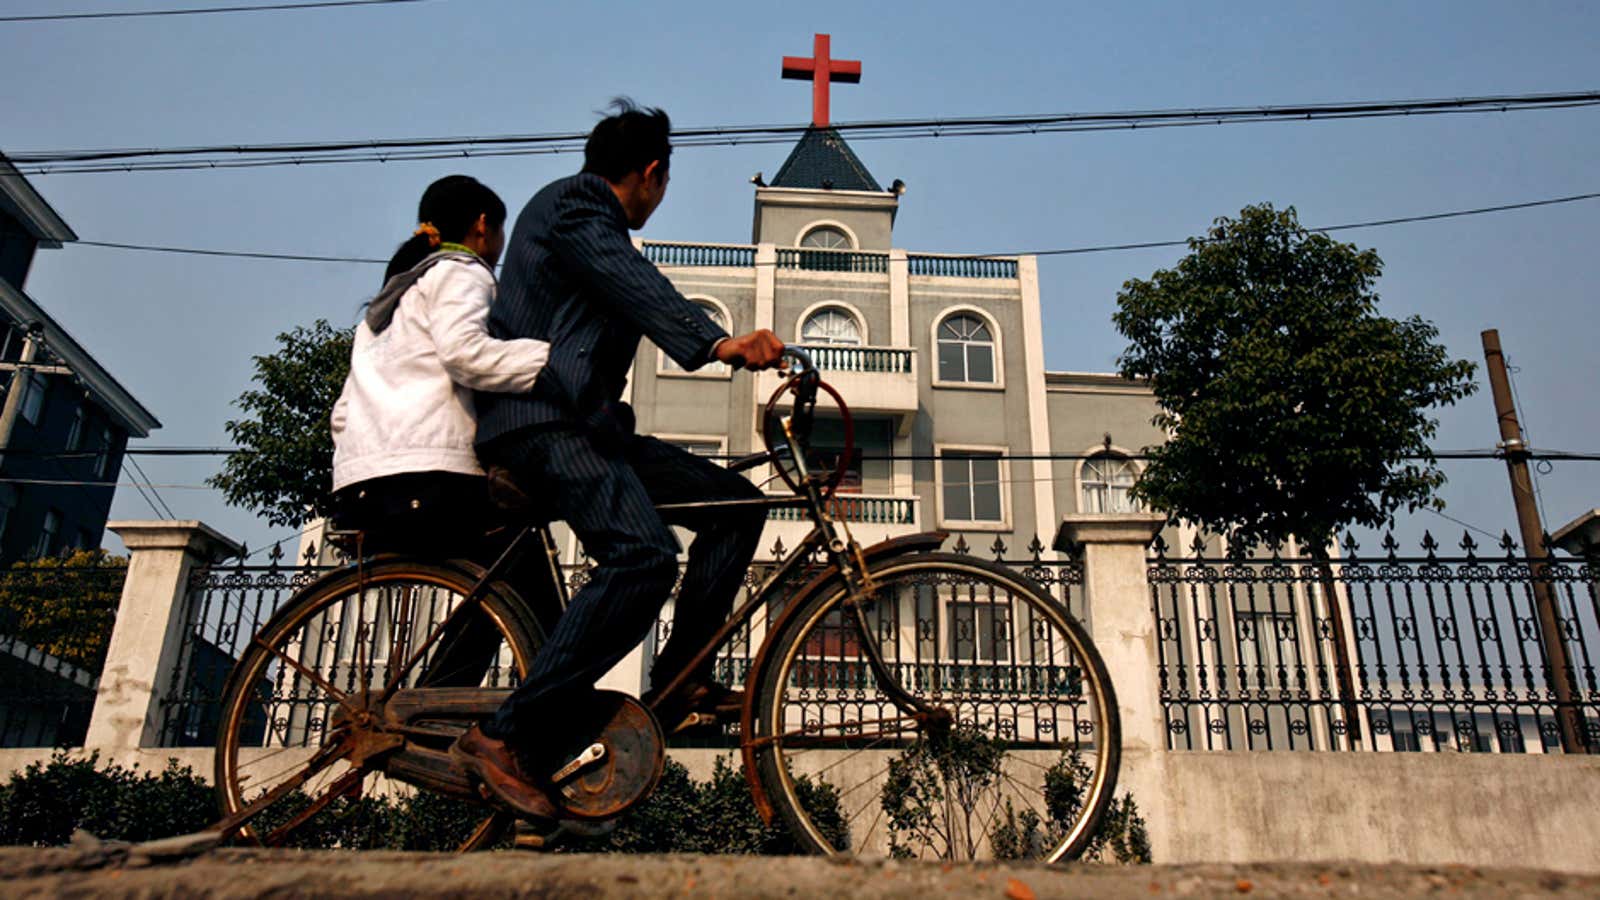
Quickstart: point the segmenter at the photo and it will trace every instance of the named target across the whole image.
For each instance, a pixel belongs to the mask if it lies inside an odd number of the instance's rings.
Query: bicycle
[[[769,464],[792,493],[749,502],[805,510],[814,527],[799,547],[779,561],[685,669],[693,670],[769,609],[766,633],[745,677],[745,699],[738,724],[739,751],[756,808],[766,823],[781,819],[802,847],[821,854],[867,853],[954,858],[1025,856],[1053,862],[1077,857],[1091,839],[1116,785],[1120,739],[1116,700],[1104,666],[1084,628],[1033,580],[1003,565],[937,550],[948,535],[934,531],[862,547],[850,534],[836,493],[851,458],[855,437],[849,409],[800,347],[786,350],[792,367],[761,413],[766,450],[730,464],[737,471]],[[338,825],[339,816],[365,797],[425,792],[466,801],[477,811],[458,824],[460,851],[492,845],[511,821],[450,759],[447,747],[473,722],[493,712],[524,672],[567,596],[549,524],[534,517],[492,565],[362,554],[355,534],[356,561],[301,589],[263,625],[237,663],[224,691],[215,768],[223,835],[274,846],[303,842]],[[600,692],[602,698],[561,758],[569,760],[552,778],[566,807],[556,831],[599,834],[652,791],[661,773],[666,740],[650,709],[621,692]],[[534,545],[543,553],[555,601],[537,609],[504,583],[502,574]],[[819,397],[835,406],[846,445],[832,468],[814,467],[810,443]],[[446,645],[471,630],[492,634],[493,652],[463,665]],[[654,697],[657,709],[684,685],[682,675]]]

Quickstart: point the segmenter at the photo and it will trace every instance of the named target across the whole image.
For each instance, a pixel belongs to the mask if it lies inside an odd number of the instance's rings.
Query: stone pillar
[[[1121,763],[1117,795],[1130,791],[1151,825],[1151,838],[1156,861],[1161,862],[1172,835],[1160,826],[1168,822],[1164,770],[1166,735],[1159,693],[1157,635],[1147,575],[1148,546],[1166,522],[1163,515],[1145,513],[1077,514],[1063,517],[1054,549],[1081,548],[1087,617],[1094,644],[1105,662],[1117,699],[1121,730]]]
[[[912,347],[910,327],[909,266],[907,252],[903,249],[889,249],[888,265],[890,288],[890,345],[896,347]]]
[[[131,557],[85,741],[89,749],[125,750],[157,745],[160,729],[160,699],[168,688],[178,663],[183,634],[189,623],[184,621],[189,577],[194,567],[241,553],[241,546],[202,523],[192,521],[113,521],[107,527],[121,537]]]

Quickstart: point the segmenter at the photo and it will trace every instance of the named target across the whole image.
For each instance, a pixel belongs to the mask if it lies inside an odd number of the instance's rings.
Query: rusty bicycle
[[[739,639],[761,643],[744,675],[745,702],[732,734],[757,810],[768,823],[783,822],[801,846],[817,853],[956,858],[1023,856],[1054,862],[1081,854],[1113,795],[1119,760],[1119,720],[1112,685],[1085,628],[1025,572],[965,555],[938,551],[948,535],[934,531],[863,546],[851,535],[838,490],[855,441],[851,413],[802,348],[790,347],[788,373],[761,412],[765,451],[730,464],[740,471],[765,466],[790,492],[751,502],[802,511],[814,527],[798,548],[776,560],[687,670]],[[447,748],[472,723],[492,713],[525,672],[567,597],[550,525],[529,509],[519,533],[491,565],[388,555],[362,556],[300,589],[259,630],[234,666],[223,695],[214,773],[224,836],[273,846],[307,841],[363,797],[429,794],[464,801],[452,844],[464,851],[492,846],[512,822],[452,761]],[[574,736],[551,777],[564,805],[560,822],[531,840],[602,832],[656,787],[668,739],[652,710],[629,694],[602,692],[584,722],[563,723]],[[503,574],[519,559],[549,571],[551,600],[533,603],[508,586]],[[832,465],[819,462],[810,439],[819,416],[834,419],[846,446]],[[464,633],[476,633],[488,652],[452,654],[451,643]],[[682,678],[652,693],[657,708],[682,686]]]

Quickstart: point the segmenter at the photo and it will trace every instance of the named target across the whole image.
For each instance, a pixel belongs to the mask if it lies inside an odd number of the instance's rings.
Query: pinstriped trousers
[[[569,523],[597,565],[533,660],[529,675],[484,727],[488,736],[525,742],[587,697],[595,682],[645,638],[669,596],[678,572],[678,542],[668,525],[679,525],[694,532],[669,641],[654,663],[650,679],[658,685],[674,676],[726,620],[766,522],[761,507],[675,511],[665,520],[654,504],[761,498],[761,490],[740,475],[653,437],[630,435],[608,441],[603,451],[586,432],[563,429],[515,431],[479,448],[484,461],[510,468],[533,496],[546,502],[546,514]],[[709,679],[709,663],[696,677]]]

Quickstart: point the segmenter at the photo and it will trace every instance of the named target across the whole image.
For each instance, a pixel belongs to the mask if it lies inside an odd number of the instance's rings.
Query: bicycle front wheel
[[[814,595],[777,634],[759,685],[754,725],[759,777],[777,810],[801,845],[819,853],[954,859],[1035,859],[1051,862],[1075,858],[1088,846],[1114,791],[1120,740],[1116,701],[1103,663],[1082,626],[1031,580],[1001,565],[952,554],[922,554],[878,564],[870,572],[876,589],[861,631],[842,584]],[[897,702],[870,665],[865,640],[874,642],[895,685],[924,703],[922,710]]]
[[[397,842],[408,849],[471,850],[492,844],[510,819],[468,801],[426,793],[391,778],[383,772],[381,747],[400,739],[430,743],[442,751],[469,723],[457,720],[419,723],[415,733],[400,736],[384,729],[379,703],[387,687],[511,687],[520,682],[543,638],[514,591],[502,584],[491,584],[476,605],[439,630],[476,582],[478,573],[470,564],[433,565],[398,558],[333,572],[297,593],[262,627],[235,665],[224,694],[215,763],[215,782],[224,819],[260,802],[267,804],[239,831],[242,839],[272,846],[378,848]],[[437,629],[440,637],[418,657],[418,652]]]

